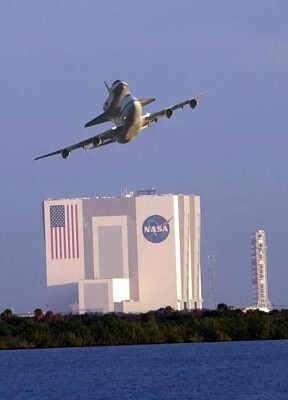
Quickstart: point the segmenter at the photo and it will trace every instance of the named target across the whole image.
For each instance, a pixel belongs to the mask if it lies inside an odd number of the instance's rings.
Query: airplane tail
[[[108,91],[108,93],[110,93],[110,89],[107,83],[106,82],[105,80],[104,83]]]

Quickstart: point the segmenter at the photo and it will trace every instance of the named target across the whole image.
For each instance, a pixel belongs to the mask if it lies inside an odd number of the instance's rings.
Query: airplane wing
[[[82,141],[78,143],[68,146],[56,151],[40,156],[34,159],[37,160],[55,155],[60,154],[65,160],[73,150],[80,148],[87,149],[91,149],[112,143],[116,140],[116,136],[121,132],[123,126],[118,126],[101,133],[88,139]]]
[[[189,99],[177,104],[154,113],[150,114],[149,113],[143,116],[144,124],[143,123],[143,128],[147,127],[147,125],[149,126],[152,122],[156,122],[162,117],[166,116],[167,118],[171,118],[175,111],[181,108],[183,110],[184,106],[189,105],[193,109],[197,106],[198,102],[198,99],[206,93],[207,92],[203,92]]]

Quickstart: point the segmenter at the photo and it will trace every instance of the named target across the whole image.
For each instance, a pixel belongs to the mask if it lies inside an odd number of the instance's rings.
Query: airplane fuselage
[[[123,99],[121,105],[119,123],[122,127],[121,133],[116,138],[117,143],[127,143],[133,140],[137,135],[142,128],[143,124],[142,113],[142,107],[140,102],[137,98],[130,94],[127,94]]]

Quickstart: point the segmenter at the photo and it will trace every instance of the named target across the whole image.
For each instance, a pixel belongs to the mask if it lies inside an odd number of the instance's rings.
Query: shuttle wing
[[[41,156],[36,157],[35,160],[37,160],[55,155],[61,154],[64,159],[66,159],[72,151],[81,148],[86,149],[90,149],[98,147],[115,142],[117,135],[122,131],[122,126],[117,126],[119,127],[114,127],[108,130],[97,135],[77,143],[63,148]]]
[[[115,115],[113,119],[113,114],[112,116],[104,112],[95,118],[91,120],[85,124],[85,127],[88,127],[103,123],[114,119],[115,117]]]
[[[143,107],[155,101],[155,98],[142,98],[144,99],[139,99],[140,104],[141,102],[142,107]]]
[[[118,108],[114,108],[112,113],[106,112],[103,113],[98,116],[85,124],[85,128],[88,127],[89,127],[106,122],[111,121],[112,121],[118,118],[120,113],[120,107],[116,107]],[[140,104],[141,102],[142,107],[147,105],[156,100],[154,99],[156,98],[144,98],[139,100]]]

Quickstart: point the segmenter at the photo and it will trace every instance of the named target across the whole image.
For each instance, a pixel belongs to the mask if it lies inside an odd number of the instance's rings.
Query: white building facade
[[[70,311],[79,312],[143,312],[169,306],[175,309],[202,309],[200,250],[200,233],[201,217],[199,196],[191,195],[157,195],[149,192],[141,191],[120,197],[106,198],[52,199],[44,201],[44,225],[45,233],[47,282],[49,298],[48,307],[53,310],[64,312]]]

